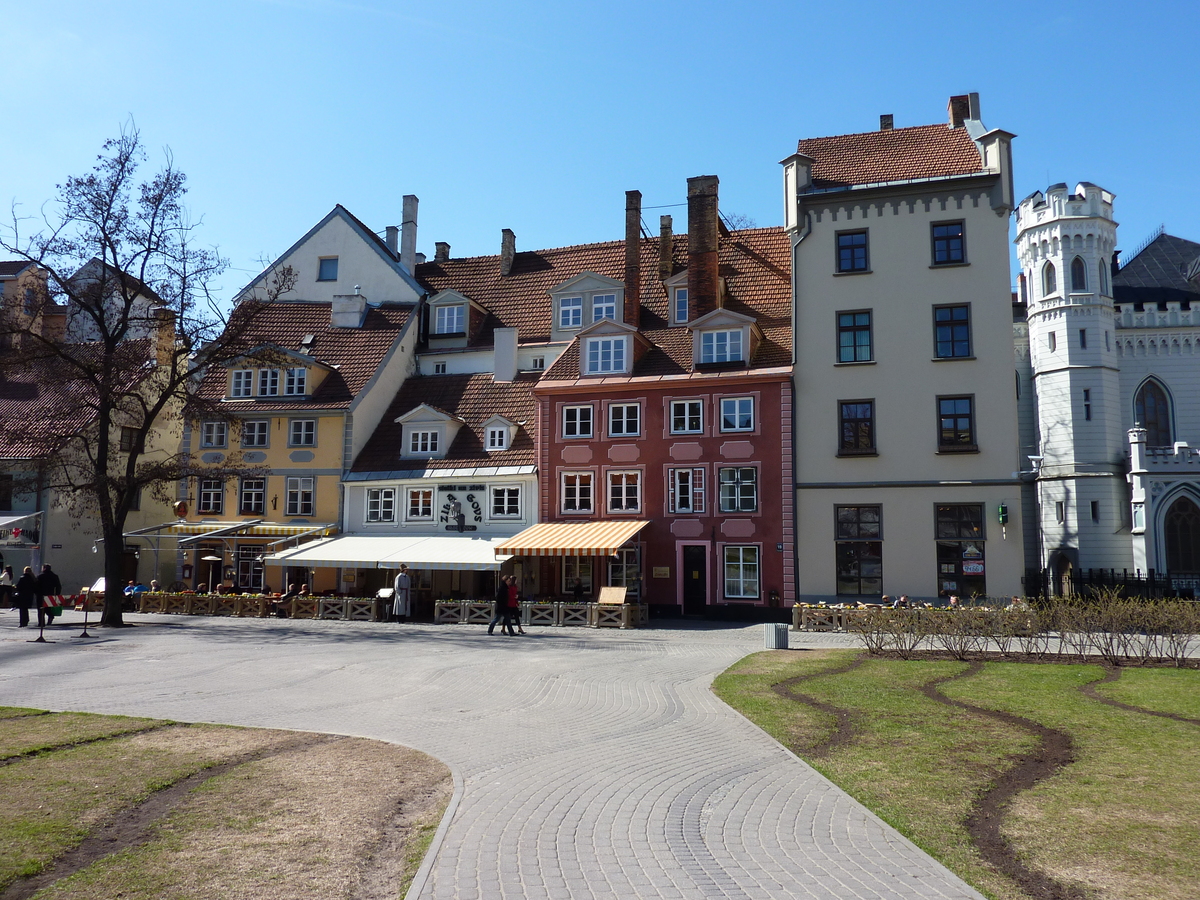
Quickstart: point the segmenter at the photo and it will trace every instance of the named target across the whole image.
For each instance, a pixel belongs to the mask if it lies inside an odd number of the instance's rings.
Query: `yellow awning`
[[[572,523],[539,523],[528,528],[497,546],[494,553],[518,556],[612,556],[624,544],[647,524],[646,520],[622,521],[603,521]]]
[[[247,523],[241,528],[237,522],[211,522],[209,523],[180,523],[172,525],[165,529],[166,533],[184,535],[209,535],[219,531],[222,536],[235,534],[239,536],[262,537],[274,536],[279,537],[293,536],[321,528],[327,528],[330,534],[336,532],[336,526],[332,525],[325,526],[309,524],[290,525],[259,523],[255,524]]]

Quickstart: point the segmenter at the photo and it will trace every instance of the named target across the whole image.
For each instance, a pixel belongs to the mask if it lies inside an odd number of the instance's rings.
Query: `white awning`
[[[17,524],[27,520],[42,516],[42,511],[36,511],[34,512],[20,512],[0,513],[0,529],[6,530]]]
[[[434,536],[366,536],[344,535],[334,538],[309,542],[298,548],[266,556],[264,562],[270,564],[305,566],[327,566],[363,568],[398,568],[402,563],[415,570],[497,570],[509,556],[496,556],[496,548],[505,538]]]

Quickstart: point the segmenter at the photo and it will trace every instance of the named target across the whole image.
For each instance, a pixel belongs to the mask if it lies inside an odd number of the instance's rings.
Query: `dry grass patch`
[[[59,713],[50,715],[32,715],[0,717],[0,760],[15,756],[31,754],[48,748],[82,743],[97,739],[138,732],[162,726],[164,721],[111,716],[96,716],[78,713]]]

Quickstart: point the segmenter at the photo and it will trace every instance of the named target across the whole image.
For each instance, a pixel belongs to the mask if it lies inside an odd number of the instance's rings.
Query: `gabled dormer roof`
[[[550,288],[549,293],[554,294],[590,291],[596,291],[608,289],[615,290],[625,290],[624,282],[589,271],[584,271],[578,275]]]
[[[584,327],[577,332],[577,338],[592,337],[603,334],[632,334],[645,342],[649,343],[636,327],[613,319],[604,318],[596,321]]]
[[[757,323],[754,317],[722,308],[718,308],[688,323],[687,327],[695,331],[723,327],[740,327],[748,324],[753,325]]]
[[[293,350],[271,343],[262,343],[252,348],[222,364],[229,369],[243,367],[248,360],[259,360],[266,357],[268,361],[293,361],[306,367],[314,366],[330,370],[338,368],[337,364],[331,364],[302,351]]]
[[[459,425],[465,424],[465,420],[458,416],[427,403],[421,403],[406,412],[396,417],[393,421],[403,424],[418,423],[443,422]]]

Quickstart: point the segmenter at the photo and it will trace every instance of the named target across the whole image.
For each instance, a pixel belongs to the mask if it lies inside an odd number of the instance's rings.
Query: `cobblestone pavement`
[[[732,898],[746,900],[777,898],[975,898],[979,895],[719,700],[709,691],[713,675],[764,644],[762,626],[661,627],[632,631],[532,627],[528,637],[488,636],[484,627],[141,616],[128,616],[141,627],[116,632],[94,629],[92,641],[79,640],[73,618],[50,630],[51,644],[28,643],[35,629],[17,631],[12,614],[0,617],[0,704],[343,733],[402,743],[430,753],[454,769],[457,789],[448,815],[410,897],[468,900],[502,898]],[[842,635],[791,634],[792,647],[848,646]]]

